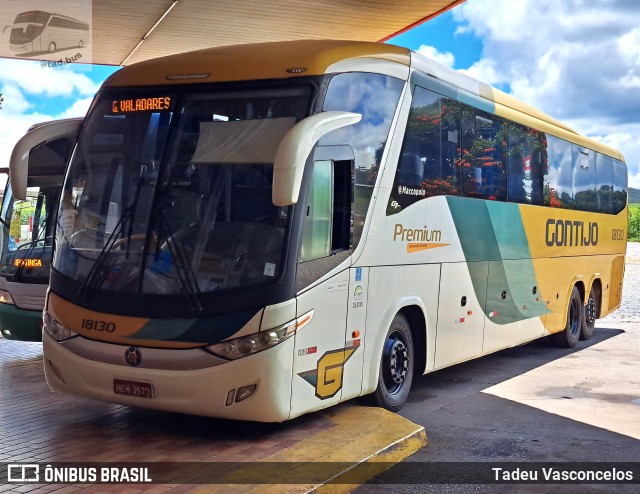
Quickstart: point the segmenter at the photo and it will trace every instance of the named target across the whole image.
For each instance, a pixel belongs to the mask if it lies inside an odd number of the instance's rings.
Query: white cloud
[[[84,116],[99,85],[84,74],[74,72],[74,67],[51,68],[41,67],[39,62],[22,60],[0,59],[0,91],[3,95],[4,102],[0,111],[0,166],[7,166],[13,147],[18,139],[25,134],[29,127],[35,123],[57,119]],[[63,109],[55,114],[42,111],[37,105],[45,99],[57,99],[61,102],[69,102],[67,108],[61,103]]]
[[[496,70],[496,61],[490,58],[484,58],[474,63],[469,69],[461,69],[459,71],[473,78],[490,85],[497,85],[503,82],[500,74],[498,70]]]
[[[490,84],[505,87],[515,96],[566,122],[580,132],[596,138],[619,149],[626,155],[631,185],[640,188],[640,144],[636,144],[640,121],[640,32],[636,22],[640,15],[640,2],[627,0],[469,0],[454,11],[455,20],[462,23],[460,31],[471,32],[483,41],[482,59],[466,70],[471,76]]]
[[[80,99],[73,103],[73,105],[55,117],[56,119],[60,119],[80,117],[84,117],[86,114],[93,100],[93,97],[86,98]]]
[[[41,67],[41,62],[10,59],[0,59],[0,86],[9,85],[15,85],[19,87],[26,93],[36,95],[44,95],[49,97],[68,96],[78,93],[84,96],[94,94],[99,86],[86,75],[74,72],[72,64],[59,68]]]
[[[426,45],[422,45],[415,51],[418,53],[438,63],[453,68],[455,61],[455,56],[450,52],[439,52],[435,47]]]

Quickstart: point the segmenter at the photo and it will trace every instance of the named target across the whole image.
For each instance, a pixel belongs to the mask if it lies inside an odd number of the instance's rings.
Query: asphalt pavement
[[[399,414],[426,428],[428,444],[401,464],[356,489],[356,493],[382,492],[411,493],[509,493],[516,492],[539,493],[640,492],[638,485],[594,484],[504,484],[494,485],[472,484],[426,484],[422,481],[435,468],[441,468],[440,462],[463,462],[472,470],[480,462],[489,462],[492,466],[507,462],[526,468],[532,462],[556,462],[560,465],[571,465],[575,462],[611,462],[622,465],[626,462],[640,462],[640,302],[640,243],[629,243],[622,304],[615,313],[598,321],[594,337],[570,350],[554,347],[544,339],[426,375],[414,381],[411,396]],[[451,471],[460,466],[451,463]]]

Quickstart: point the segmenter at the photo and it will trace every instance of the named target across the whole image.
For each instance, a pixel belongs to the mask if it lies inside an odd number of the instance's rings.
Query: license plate
[[[115,378],[113,383],[114,385],[114,393],[118,394],[134,396],[145,398],[153,398],[154,394],[154,391],[152,383],[120,379]]]

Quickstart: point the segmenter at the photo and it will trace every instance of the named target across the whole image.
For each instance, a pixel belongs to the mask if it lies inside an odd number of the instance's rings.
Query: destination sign
[[[30,268],[42,267],[42,260],[38,258],[19,258],[14,260],[14,267],[19,268],[17,267]]]
[[[171,97],[155,97],[153,98],[146,98],[126,99],[116,100],[112,101],[112,111],[114,114],[121,113],[127,113],[170,110]]]

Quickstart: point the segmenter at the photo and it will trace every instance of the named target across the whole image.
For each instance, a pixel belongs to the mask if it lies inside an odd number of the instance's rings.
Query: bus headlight
[[[77,336],[77,333],[69,329],[63,325],[58,321],[49,315],[49,313],[45,311],[43,314],[43,327],[46,332],[57,341],[60,342],[71,338]]]
[[[231,360],[237,359],[251,355],[272,347],[286,340],[296,333],[300,329],[308,324],[313,316],[313,310],[304,315],[277,328],[225,341],[205,347],[206,350],[218,356]]]
[[[15,305],[15,304],[10,294],[10,293],[5,290],[0,290],[0,303],[2,303],[10,305]]]

